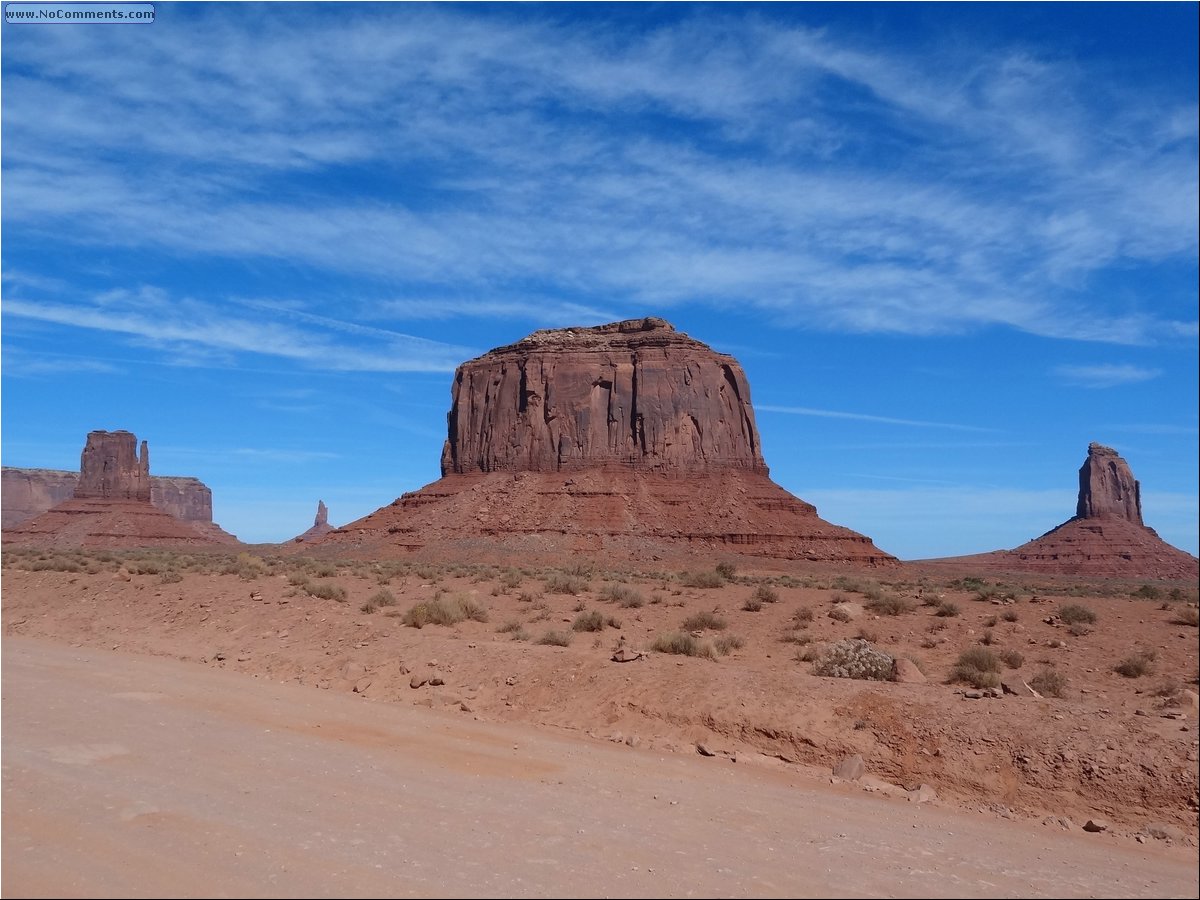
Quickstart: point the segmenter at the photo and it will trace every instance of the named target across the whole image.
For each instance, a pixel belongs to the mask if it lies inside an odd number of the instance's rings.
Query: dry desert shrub
[[[763,603],[753,595],[745,600],[741,608],[745,611],[754,612],[762,611]]]
[[[828,614],[829,618],[833,619],[836,621],[845,623],[850,621],[853,618],[850,612],[840,606],[835,606]]]
[[[778,592],[768,585],[760,584],[753,593],[752,598],[761,604],[778,602],[780,598]]]
[[[1010,623],[1018,621],[1019,615],[1016,610],[1010,610],[1005,611],[1002,615],[1003,620]]]
[[[799,607],[792,615],[793,628],[803,628],[810,624],[814,619],[814,613],[812,609],[808,607]]]
[[[590,585],[586,579],[577,575],[565,574],[554,574],[545,579],[544,588],[547,593],[573,596],[588,590]]]
[[[714,642],[715,650],[721,655],[727,655],[734,650],[744,647],[744,639],[735,635],[720,635]]]
[[[951,673],[951,681],[966,683],[976,688],[986,688],[1000,686],[1001,658],[985,647],[972,647],[962,652]]]
[[[484,622],[488,619],[487,610],[478,602],[470,598],[460,596],[446,597],[439,592],[434,598],[417,603],[406,612],[402,620],[405,624],[419,629],[428,624],[443,625],[452,625],[468,619]]]
[[[1023,665],[1024,659],[1023,655],[1018,651],[1010,649],[1000,653],[1000,657],[1005,666],[1011,669],[1018,669]]]
[[[911,601],[895,595],[880,593],[880,595],[872,598],[865,604],[867,609],[878,615],[898,616],[912,611],[916,607]]]
[[[1154,662],[1157,656],[1157,652],[1150,648],[1138,648],[1114,667],[1115,672],[1129,678],[1137,678],[1149,674],[1152,670]]]
[[[620,584],[606,584],[601,590],[598,596],[601,601],[616,602],[623,608],[639,608],[643,606],[645,601],[641,593],[635,589]]]
[[[955,603],[948,600],[942,600],[939,604],[935,612],[936,616],[945,618],[948,617],[957,617],[960,613],[960,607]]]
[[[723,587],[726,581],[724,577],[717,571],[702,571],[700,572],[687,573],[681,576],[680,583],[685,587],[705,589],[713,589]]]
[[[569,632],[562,632],[554,630],[548,630],[537,640],[536,644],[565,647],[570,645],[573,635]]]
[[[688,617],[682,624],[682,628],[687,631],[722,630],[726,628],[728,624],[726,620],[712,612],[700,612]]]
[[[397,600],[390,590],[383,588],[371,596],[360,608],[363,613],[372,613],[381,608],[394,606]]]
[[[854,638],[838,641],[827,646],[816,656],[813,673],[819,676],[881,681],[891,681],[894,660],[892,656],[876,649],[866,640]]]
[[[1200,626],[1200,609],[1190,606],[1186,606],[1179,610],[1176,615],[1171,621],[1175,624],[1196,627]]]
[[[731,580],[735,577],[736,571],[736,565],[729,562],[721,562],[716,565],[714,570],[720,577],[726,580]]]
[[[1155,600],[1161,598],[1161,592],[1156,586],[1149,584],[1143,584],[1139,589],[1133,592],[1132,596],[1136,598]]]
[[[596,632],[604,630],[606,626],[620,629],[620,621],[610,616],[606,616],[598,610],[583,611],[575,618],[572,624],[572,630],[578,632]]]
[[[711,643],[699,641],[695,636],[685,632],[674,631],[658,635],[650,647],[656,652],[712,659],[715,659],[715,651]]]
[[[1058,616],[1061,621],[1069,625],[1076,624],[1090,625],[1095,623],[1097,619],[1096,613],[1089,608],[1078,604],[1068,604],[1059,610]]]
[[[335,583],[329,582],[320,582],[314,583],[308,582],[303,587],[309,594],[320,599],[333,600],[339,602],[344,602],[347,597],[347,592],[345,588]]]
[[[1064,696],[1068,681],[1067,677],[1053,667],[1044,667],[1030,679],[1029,685],[1045,697],[1061,698]]]

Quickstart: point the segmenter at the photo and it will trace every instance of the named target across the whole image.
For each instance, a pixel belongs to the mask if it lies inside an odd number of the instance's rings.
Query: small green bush
[[[1154,600],[1161,598],[1161,591],[1153,585],[1149,584],[1144,584],[1132,594],[1133,597]]]

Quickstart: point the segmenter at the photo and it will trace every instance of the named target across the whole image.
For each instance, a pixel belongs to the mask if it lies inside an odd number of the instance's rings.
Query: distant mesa
[[[500,550],[504,555],[561,556],[579,552],[609,552],[634,561],[723,551],[768,557],[891,567],[898,562],[862,535],[819,519],[814,508],[769,480],[745,375],[737,361],[678,331],[663,319],[650,317],[591,327],[544,330],[460,365],[453,379],[441,479],[323,537],[320,544],[372,555],[455,547],[477,554]]]
[[[328,511],[325,503],[319,499],[313,526],[293,539],[293,542],[307,542],[315,540],[334,530],[328,523]]]
[[[1164,579],[1196,579],[1200,574],[1200,560],[1162,540],[1154,530],[1143,523],[1139,482],[1135,480],[1127,462],[1112,448],[1094,442],[1089,445],[1087,457],[1079,471],[1079,491],[1075,516],[1045,534],[1014,549],[935,561],[974,569],[1036,572],[1054,574]]]
[[[238,543],[235,538],[211,522],[211,491],[197,480],[188,478],[152,478],[149,473],[149,450],[145,440],[139,449],[135,435],[127,431],[93,431],[88,434],[78,474],[53,470],[5,468],[3,472],[4,539],[6,544],[66,547],[98,547],[183,546]],[[181,511],[185,515],[174,515],[162,507]],[[51,505],[45,509],[37,508],[48,501]],[[22,515],[10,526],[11,518]],[[157,493],[158,503],[151,502]]]

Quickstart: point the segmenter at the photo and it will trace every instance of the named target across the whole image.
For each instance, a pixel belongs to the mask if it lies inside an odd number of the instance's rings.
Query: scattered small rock
[[[424,676],[415,674],[410,679],[410,688],[417,689],[427,684],[428,678]]]
[[[700,742],[695,745],[698,753],[703,756],[708,757],[712,757],[717,754],[712,750],[703,742]]]
[[[913,661],[904,657],[896,657],[893,662],[892,677],[893,682],[919,684],[926,683],[927,679]]]
[[[445,684],[444,679],[440,675],[435,673],[429,677],[428,682],[429,686],[441,686]]]
[[[1101,833],[1109,830],[1109,826],[1106,820],[1089,818],[1083,827],[1083,830],[1092,833]]]

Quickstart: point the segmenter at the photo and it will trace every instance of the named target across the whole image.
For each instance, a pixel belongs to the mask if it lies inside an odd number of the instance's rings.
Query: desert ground
[[[15,897],[612,896],[1195,897],[1195,855],[1176,847],[987,818],[932,802],[868,793],[793,766],[766,767],[585,739],[562,730],[479,721],[456,710],[420,709],[164,659],[8,636],[4,648],[4,896]]]
[[[589,560],[567,568],[525,568],[414,561],[367,562],[278,555],[272,547],[238,554],[173,551],[60,551],[12,548],[3,554],[4,635],[50,641],[65,646],[169,659],[400,709],[417,708],[452,713],[467,722],[518,724],[637,751],[701,757],[714,769],[732,764],[828,780],[838,764],[860,755],[864,772],[842,769],[854,791],[924,803],[1104,842],[1143,843],[1194,854],[1197,838],[1197,615],[1195,586],[1040,577],[981,578],[910,566],[872,573],[781,571],[751,560],[673,571],[610,571]],[[891,682],[894,657],[913,662],[924,683]],[[1089,820],[1104,832],[1084,834]]]

